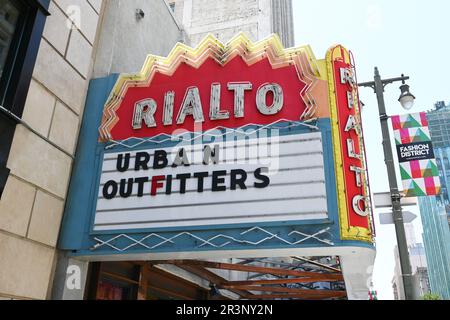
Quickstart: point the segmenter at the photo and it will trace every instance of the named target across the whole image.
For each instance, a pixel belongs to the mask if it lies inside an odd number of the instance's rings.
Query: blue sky
[[[315,1],[293,0],[296,45],[310,44],[318,60],[324,58],[328,48],[335,44],[342,44],[354,53],[359,82],[372,81],[374,67],[378,66],[383,78],[397,77],[404,73],[412,78],[407,82],[411,87],[411,91],[417,98],[415,106],[411,112],[425,111],[431,109],[437,100],[450,101],[450,1],[442,0],[421,1],[417,0],[319,0]],[[365,105],[363,112],[363,123],[367,148],[369,175],[372,191],[377,192],[389,190],[387,176],[379,174],[386,172],[381,141],[381,131],[378,119],[377,102],[372,90],[368,89],[360,89],[360,96]],[[376,211],[378,253],[374,271],[374,283],[381,299],[393,299],[391,282],[394,268],[394,259],[395,231],[393,226],[380,226]],[[389,115],[402,114],[406,113],[397,102],[400,93],[398,83],[386,86],[385,99]],[[421,237],[421,223],[419,217],[414,223],[417,239]],[[419,214],[418,207],[409,211]]]

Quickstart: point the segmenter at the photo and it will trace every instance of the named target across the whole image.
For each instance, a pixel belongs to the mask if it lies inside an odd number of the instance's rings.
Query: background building
[[[195,46],[206,34],[211,33],[223,42],[227,41],[241,30],[247,33],[252,40],[259,40],[273,33],[275,33],[279,35],[285,47],[290,47],[294,46],[292,0],[229,0],[225,1],[219,0],[169,0],[170,6],[174,12],[177,19],[184,27],[190,39],[190,45]]]
[[[427,260],[431,292],[435,294],[439,294],[443,299],[450,299],[450,235],[449,222],[448,218],[450,213],[449,201],[450,165],[449,159],[450,155],[450,105],[446,106],[444,102],[439,102],[435,105],[435,109],[427,113],[432,140],[439,171],[442,188],[442,192],[440,196],[432,197],[419,197],[419,204],[424,232],[423,236]]]
[[[434,294],[438,294],[445,299],[450,299],[450,234],[445,209],[440,202],[436,200],[436,197],[424,197],[419,199],[419,204],[424,232],[423,237],[425,247],[428,269],[431,291]]]
[[[430,292],[427,270],[427,264],[424,247],[422,243],[417,243],[413,224],[407,223],[405,225],[405,229],[408,246],[409,255],[413,276],[413,294],[415,300],[419,300],[426,294]],[[394,251],[395,263],[394,276],[392,282],[395,300],[405,300],[403,285],[398,248],[396,245]]]
[[[435,109],[427,113],[427,117],[435,151],[436,159],[438,166],[442,188],[442,192],[438,199],[445,208],[450,224],[450,147],[450,104],[446,105],[444,101],[440,101],[435,104]]]

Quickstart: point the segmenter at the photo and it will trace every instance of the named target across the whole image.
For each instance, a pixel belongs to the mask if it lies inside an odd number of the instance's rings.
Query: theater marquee
[[[254,44],[242,33],[225,45],[209,35],[195,49],[179,43],[167,57],[148,56],[141,73],[93,80],[86,105],[89,117],[85,116],[65,217],[60,247],[80,255],[134,253],[189,252],[207,250],[232,250],[341,247],[372,244],[371,210],[364,152],[364,144],[354,64],[348,51],[339,45],[329,50],[326,60],[316,60],[309,47],[283,48],[278,37],[273,36]]]

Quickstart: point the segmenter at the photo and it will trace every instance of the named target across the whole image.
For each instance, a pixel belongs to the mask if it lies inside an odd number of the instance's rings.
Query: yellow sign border
[[[329,99],[333,146],[333,153],[335,165],[336,181],[338,208],[338,213],[341,237],[342,240],[352,240],[368,242],[372,244],[374,242],[371,227],[370,217],[367,217],[369,228],[350,226],[349,215],[349,209],[347,205],[347,194],[345,184],[345,175],[343,165],[343,156],[342,143],[339,125],[336,92],[336,83],[335,74],[333,66],[333,62],[338,58],[343,59],[346,63],[351,64],[350,52],[341,45],[336,45],[328,50],[326,58],[326,65],[328,80]],[[364,176],[364,181],[365,189],[368,190],[367,185],[367,180]],[[358,115],[360,110],[357,103],[355,106]],[[337,55],[335,50],[338,50]]]

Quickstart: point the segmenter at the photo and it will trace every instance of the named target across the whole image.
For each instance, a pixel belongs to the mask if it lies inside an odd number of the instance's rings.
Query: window
[[[6,165],[16,125],[20,120],[22,114],[37,54],[46,17],[50,14],[46,11],[50,0],[0,0],[0,198],[3,191],[9,172]]]
[[[176,4],[177,3],[173,2],[169,4],[170,8],[172,11],[173,12],[175,12],[175,8]]]
[[[449,170],[450,169],[450,165],[449,158],[446,156],[445,155],[443,160],[444,164],[444,168],[447,170]]]
[[[90,264],[88,275],[88,282],[86,295],[88,300],[137,300],[138,294],[140,275],[140,266],[129,262],[112,262],[108,263],[94,263]]]
[[[9,0],[0,0],[0,79],[2,78],[3,72],[5,68],[6,62],[11,46],[13,38],[19,26],[19,19],[21,11],[17,3],[13,3]]]

